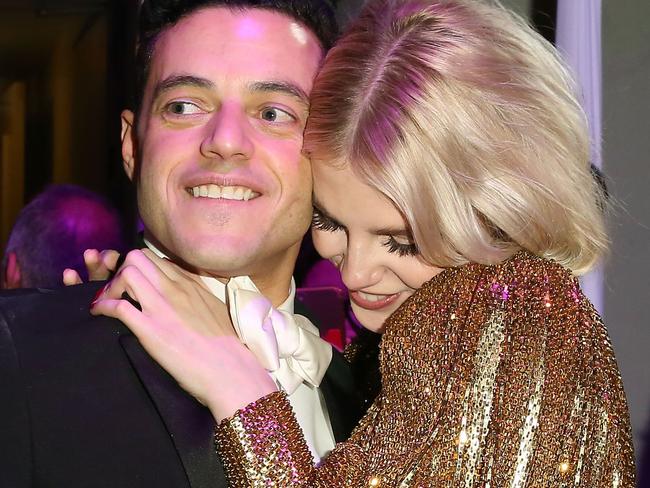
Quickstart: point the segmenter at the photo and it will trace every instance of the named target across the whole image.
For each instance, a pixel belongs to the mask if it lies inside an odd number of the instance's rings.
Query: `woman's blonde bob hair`
[[[478,0],[371,0],[329,54],[312,90],[311,112],[305,132],[305,149],[315,164],[349,165],[362,180],[388,197],[405,216],[423,259],[438,266],[454,266],[470,261],[489,264],[500,262],[522,249],[553,259],[579,275],[588,270],[606,249],[608,242],[603,223],[601,190],[589,170],[589,143],[584,114],[575,97],[573,83],[554,48],[518,17],[497,4]]]

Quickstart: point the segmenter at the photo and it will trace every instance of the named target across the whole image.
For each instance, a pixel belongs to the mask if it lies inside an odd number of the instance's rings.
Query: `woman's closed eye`
[[[342,225],[332,219],[324,214],[321,210],[316,207],[313,207],[312,224],[313,227],[318,230],[332,232],[344,229]]]
[[[394,253],[400,256],[413,256],[419,254],[419,252],[415,243],[411,242],[408,238],[401,236],[397,237],[388,235],[382,244],[387,248],[390,253]]]

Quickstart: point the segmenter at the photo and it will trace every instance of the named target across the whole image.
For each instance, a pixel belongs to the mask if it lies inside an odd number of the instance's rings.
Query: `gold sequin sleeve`
[[[313,465],[287,400],[277,393],[257,402],[222,424],[217,433],[219,447],[233,486],[435,488],[633,488],[635,473],[630,424],[622,382],[605,326],[568,271],[555,263],[521,252],[499,266],[470,265],[447,269],[419,289],[388,320],[381,344],[382,391],[347,443],[340,444],[317,469]]]
[[[309,487],[362,486],[358,484],[359,469],[354,469],[364,465],[365,461],[363,454],[356,445],[345,443],[339,443],[323,465],[318,468],[314,466],[312,457],[286,395],[282,392],[275,392],[267,396],[239,411],[232,417],[223,421],[217,428],[215,439],[224,467],[231,488],[258,487]]]

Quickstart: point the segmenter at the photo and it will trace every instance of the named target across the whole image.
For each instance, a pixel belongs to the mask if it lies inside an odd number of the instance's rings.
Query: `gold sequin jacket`
[[[553,262],[521,252],[497,267],[472,264],[446,269],[418,290],[388,319],[381,345],[382,392],[346,443],[339,444],[320,466],[315,467],[285,395],[276,392],[248,406],[217,426],[216,441],[232,487],[436,487],[493,488],[546,487],[634,487],[634,459],[628,412],[620,375],[604,324],[569,272]]]

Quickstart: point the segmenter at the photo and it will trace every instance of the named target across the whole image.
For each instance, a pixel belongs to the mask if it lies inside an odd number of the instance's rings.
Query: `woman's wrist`
[[[253,374],[248,373],[245,381],[238,382],[237,387],[230,391],[226,391],[222,388],[218,388],[208,399],[207,405],[218,423],[222,422],[225,419],[233,416],[238,411],[278,390],[277,386],[266,370],[258,371]]]

